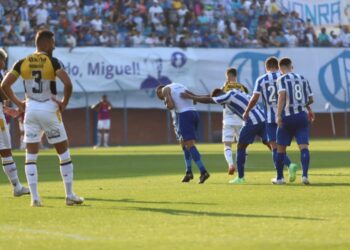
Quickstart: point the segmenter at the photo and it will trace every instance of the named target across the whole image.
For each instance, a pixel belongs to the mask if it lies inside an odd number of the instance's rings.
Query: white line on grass
[[[0,225],[0,231],[9,232],[9,231],[16,232],[22,232],[32,234],[38,234],[51,236],[56,237],[56,236],[61,237],[67,238],[75,240],[84,241],[97,240],[90,237],[84,236],[77,234],[71,234],[58,232],[54,232],[40,229],[22,228],[17,226],[5,225]]]

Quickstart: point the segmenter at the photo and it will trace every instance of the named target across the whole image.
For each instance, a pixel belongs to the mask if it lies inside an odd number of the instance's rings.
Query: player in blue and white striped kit
[[[271,180],[273,184],[285,184],[283,173],[283,168],[286,155],[286,147],[290,145],[293,137],[295,137],[301,153],[301,161],[303,173],[302,176],[302,184],[310,184],[308,178],[308,174],[310,155],[308,147],[309,141],[309,120],[313,120],[313,115],[310,106],[313,102],[313,94],[308,80],[301,75],[292,72],[293,68],[291,59],[287,58],[284,58],[279,61],[279,69],[283,75],[277,80],[278,90],[278,101],[276,118],[278,126],[277,133],[277,152],[276,163],[277,177]],[[307,112],[309,112],[309,118]]]
[[[244,121],[242,129],[241,129],[237,145],[236,159],[236,163],[238,171],[238,177],[237,177],[228,183],[235,184],[240,184],[245,182],[244,173],[244,167],[246,159],[246,149],[248,145],[253,143],[256,136],[260,136],[264,144],[265,144],[269,147],[267,143],[266,131],[265,122],[265,115],[262,109],[257,106],[251,110],[248,118]],[[182,94],[182,97],[191,99],[198,102],[205,103],[215,103],[219,104],[224,105],[229,109],[235,114],[242,119],[243,114],[250,100],[250,96],[240,90],[233,89],[225,93],[222,89],[215,89],[212,93],[211,97],[199,96],[193,95],[186,93]]]
[[[275,57],[270,57],[266,59],[265,64],[266,73],[260,76],[256,81],[255,86],[253,91],[253,95],[243,115],[243,119],[247,119],[249,115],[250,111],[256,104],[261,95],[264,104],[266,117],[266,128],[268,141],[270,144],[272,151],[272,156],[274,164],[276,167],[277,146],[276,141],[277,125],[275,117],[276,117],[277,105],[278,92],[277,87],[277,79],[282,75],[279,71],[278,63],[278,59]],[[288,167],[289,175],[289,181],[294,182],[296,178],[297,165],[291,162],[288,156],[286,155],[284,164]]]

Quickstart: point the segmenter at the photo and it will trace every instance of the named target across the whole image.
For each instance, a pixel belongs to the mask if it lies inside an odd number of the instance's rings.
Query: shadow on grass
[[[86,197],[85,200],[88,201],[93,201],[110,202],[125,203],[144,204],[173,204],[192,205],[218,205],[215,203],[209,203],[191,202],[181,201],[177,201],[171,202],[173,201],[143,201],[125,198],[123,199],[110,199],[96,198]],[[46,196],[45,199],[62,199],[62,197],[56,196]]]
[[[304,220],[317,221],[321,221],[324,219],[316,218],[312,218],[296,216],[288,216],[272,215],[250,214],[231,213],[213,212],[201,211],[183,210],[164,208],[157,208],[137,207],[128,207],[123,209],[127,210],[131,210],[143,212],[148,212],[161,213],[170,215],[199,216],[225,217],[237,217],[246,218],[273,219],[281,219]]]

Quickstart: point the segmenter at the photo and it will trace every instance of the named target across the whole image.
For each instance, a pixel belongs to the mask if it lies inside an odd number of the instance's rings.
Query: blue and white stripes
[[[293,115],[305,111],[305,105],[308,103],[309,97],[313,95],[310,85],[307,79],[300,75],[295,73],[288,73],[278,78],[278,93],[286,91],[286,103],[284,109],[284,115],[287,116]]]
[[[230,109],[233,113],[237,115],[242,119],[243,115],[244,112],[248,105],[250,98],[250,96],[246,94],[239,90],[232,90],[230,91],[229,91],[225,94],[217,97],[213,97],[213,99],[216,103],[221,104],[226,104],[226,107]],[[265,122],[265,118],[263,110],[258,106],[257,106],[253,108],[249,114],[249,120],[245,121],[244,125],[249,124],[253,124],[255,125],[262,122]]]

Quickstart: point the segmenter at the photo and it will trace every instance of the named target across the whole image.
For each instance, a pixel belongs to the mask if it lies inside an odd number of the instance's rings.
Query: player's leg
[[[96,148],[101,146],[103,131],[103,122],[102,120],[98,120],[97,129],[98,129],[97,134],[97,142],[95,146],[93,147]]]
[[[277,169],[276,165],[277,151],[276,135],[277,133],[277,124],[273,123],[267,123],[266,126],[267,134],[267,138],[270,144],[271,149],[272,153],[272,157],[275,168],[276,169]],[[287,154],[285,156],[284,165],[287,166],[288,169],[289,179],[290,182],[294,182],[296,178],[297,165],[295,163],[291,163],[291,162]]]
[[[228,165],[228,175],[234,175],[235,169],[236,169],[233,160],[232,143],[234,142],[230,141],[224,141],[224,153],[226,161]]]
[[[243,126],[240,132],[238,141],[237,145],[236,158],[236,164],[238,172],[238,177],[230,181],[229,182],[229,183],[234,184],[238,184],[245,183],[245,175],[244,170],[246,159],[246,152],[248,145],[253,143],[255,138],[260,132],[263,129],[265,129],[265,124],[263,123],[259,123],[261,124],[253,125],[247,125]]]
[[[22,186],[22,185],[19,180],[16,164],[13,159],[11,149],[0,149],[0,154],[2,159],[3,169],[9,180],[13,188],[13,195],[17,197],[25,194],[29,194],[30,192],[31,191],[27,188]]]
[[[46,135],[47,139],[49,143],[54,145],[59,158],[60,164],[60,171],[64,186],[65,190],[66,198],[66,205],[82,204],[84,200],[83,198],[77,196],[73,191],[73,165],[68,147],[68,140],[67,136],[62,120],[60,113],[54,113],[46,112],[45,118],[41,118],[41,123]]]
[[[37,165],[36,163],[38,155],[39,149],[39,142],[31,142],[29,141],[34,141],[34,139],[39,140],[40,142],[41,136],[37,136],[36,138],[31,138],[31,140],[27,137],[28,132],[27,132],[24,139],[26,143],[26,149],[25,170],[26,176],[28,184],[30,189],[31,197],[31,206],[36,207],[41,206],[41,202],[40,197],[38,191],[38,176]]]
[[[185,163],[186,169],[185,175],[183,179],[182,178],[182,182],[188,182],[193,179],[192,164],[192,158],[191,154],[187,148],[186,147],[182,139],[180,139],[180,144],[182,148],[184,156]]]
[[[104,142],[104,147],[108,147],[109,137],[110,124],[110,120],[109,119],[104,121],[105,122],[104,127],[104,134],[103,138]]]
[[[234,130],[232,125],[224,125],[222,131],[222,141],[224,144],[224,153],[225,159],[228,165],[228,173],[229,175],[233,175],[235,170],[235,166],[233,162],[232,144],[234,139]]]
[[[38,178],[37,163],[36,163],[38,155],[39,149],[39,144],[41,140],[42,135],[42,131],[41,127],[38,122],[38,118],[41,114],[36,111],[26,111],[24,122],[24,142],[26,145],[25,168],[25,172],[27,180],[31,195],[31,206],[41,206],[41,202],[38,190]]]
[[[308,179],[308,174],[310,158],[310,153],[308,148],[309,142],[309,124],[307,120],[307,115],[303,113],[300,113],[297,119],[299,127],[300,126],[296,131],[295,135],[298,146],[299,144],[300,154],[300,159],[302,167],[303,174],[302,175],[302,183],[306,185],[310,184],[310,183]]]
[[[197,166],[201,174],[199,183],[201,184],[205,182],[205,180],[209,178],[209,174],[206,169],[201,159],[201,156],[195,145],[195,141],[196,137],[195,133],[197,129],[198,125],[199,119],[198,113],[195,111],[188,111],[179,114],[179,126],[181,135],[184,141],[184,143],[187,149],[190,153],[193,160]]]
[[[278,127],[276,136],[277,142],[276,168],[277,176],[277,177],[272,179],[272,183],[275,184],[285,184],[283,171],[284,167],[285,160],[286,154],[286,149],[291,143],[293,136],[288,126],[288,119],[284,119],[283,122],[283,127]]]

